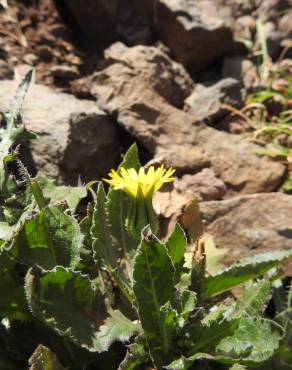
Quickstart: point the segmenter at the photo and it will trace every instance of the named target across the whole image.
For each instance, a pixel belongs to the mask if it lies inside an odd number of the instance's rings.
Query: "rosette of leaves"
[[[291,298],[291,290],[287,301],[284,291],[274,320],[265,316],[265,309],[273,292],[278,293],[279,276],[268,272],[276,269],[292,255],[292,251],[278,251],[249,258],[211,275],[206,273],[206,256],[203,239],[196,241],[191,264],[185,264],[187,241],[183,230],[177,223],[167,239],[160,240],[148,224],[138,226],[142,228],[141,239],[134,238],[128,227],[131,201],[127,193],[111,187],[107,192],[100,181],[96,192],[91,186],[71,188],[58,187],[42,175],[32,179],[20,163],[21,184],[11,176],[5,162],[8,157],[14,160],[17,154],[13,149],[14,141],[10,137],[9,145],[4,139],[1,167],[3,183],[14,182],[12,187],[2,186],[0,265],[1,298],[0,303],[0,364],[3,369],[21,369],[25,368],[57,370],[65,368],[76,369],[146,369],[150,366],[156,369],[198,369],[211,368],[214,363],[236,370],[268,365],[276,360],[280,363],[289,364],[289,358]],[[140,170],[137,148],[134,144],[126,153],[120,168]],[[87,215],[81,218],[76,211],[80,199],[91,194],[93,200],[88,204]],[[230,289],[240,285],[247,285],[238,299],[231,298]],[[12,207],[17,199],[18,213],[12,213]],[[25,92],[28,80],[19,89]]]

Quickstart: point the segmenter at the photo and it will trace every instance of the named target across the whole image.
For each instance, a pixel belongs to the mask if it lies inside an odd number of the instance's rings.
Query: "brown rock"
[[[198,0],[194,2],[186,0],[158,0],[156,6],[156,12],[155,16],[157,33],[165,44],[172,50],[176,59],[184,65],[193,70],[198,70],[208,67],[214,60],[233,47],[232,30],[228,27],[222,18],[218,16],[218,7],[214,2],[210,1]]]
[[[258,78],[257,70],[254,64],[248,59],[243,56],[236,55],[228,55],[223,60],[221,73],[223,78],[232,78],[240,80],[246,89],[250,89],[256,82]]]
[[[13,70],[9,67],[8,63],[3,60],[0,59],[0,80],[11,79],[13,78]]]
[[[246,195],[222,201],[218,201],[204,202],[200,203],[200,208],[203,218],[207,224],[207,231],[214,236],[216,245],[219,247],[229,248],[229,252],[225,263],[231,263],[238,259],[254,254],[277,249],[287,249],[292,248],[292,229],[291,225],[292,213],[292,197],[281,193],[270,193],[266,194],[260,194]]]
[[[174,188],[180,193],[190,193],[196,196],[200,201],[205,200],[203,201],[217,200],[222,199],[226,192],[226,187],[222,180],[221,180],[215,175],[214,171],[208,168],[205,168],[200,172],[194,175],[184,175],[174,183]]]
[[[78,78],[80,76],[77,67],[73,66],[61,65],[56,65],[51,67],[50,71],[54,78],[61,79],[69,80]]]
[[[178,174],[193,173],[207,167],[212,168],[215,173],[226,185],[228,189],[228,194],[239,192],[250,193],[271,191],[277,188],[281,183],[285,170],[284,166],[265,158],[260,158],[255,154],[259,147],[236,136],[221,132],[202,124],[198,125],[192,116],[172,106],[154,90],[151,80],[124,63],[115,63],[107,68],[95,74],[91,81],[91,94],[97,97],[99,106],[117,119],[118,123],[147,149],[154,157],[154,161],[164,163],[177,169]]]
[[[205,122],[209,124],[213,124],[222,119],[230,113],[230,108],[240,109],[244,103],[244,96],[241,85],[239,81],[231,78],[227,78],[222,80],[214,85],[197,90],[195,89],[191,95],[185,100],[185,110],[193,116],[196,121],[200,122]]]
[[[68,16],[70,14],[84,34],[86,36],[98,46],[106,46],[119,38],[124,39],[129,45],[149,43],[152,41],[152,33],[150,25],[151,4],[149,0],[143,0],[139,1],[133,0],[88,0],[85,2],[82,0],[63,0],[60,14]]]
[[[131,69],[135,75],[139,75],[156,91],[171,104],[179,107],[183,105],[183,100],[192,92],[194,84],[191,78],[183,66],[173,61],[161,50],[155,47],[138,46],[129,48],[118,41],[105,51],[105,58],[113,62],[123,64]]]
[[[29,146],[30,154],[30,160],[26,163],[32,172],[39,170],[60,182],[69,182],[75,185],[80,174],[83,181],[87,181],[105,176],[110,169],[116,167],[119,158],[118,128],[104,112],[97,108],[94,102],[86,100],[79,100],[70,95],[58,93],[47,87],[39,85],[31,85],[27,95],[21,112],[23,120],[27,128],[38,134],[37,139],[31,141]],[[0,81],[0,111],[7,111],[17,86],[13,81]]]

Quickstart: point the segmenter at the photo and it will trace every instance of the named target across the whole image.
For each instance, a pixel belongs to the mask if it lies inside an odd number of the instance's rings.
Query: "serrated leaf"
[[[30,308],[34,316],[55,330],[60,334],[69,337],[74,343],[91,351],[98,351],[99,346],[95,344],[95,336],[107,316],[106,309],[103,297],[96,287],[91,282],[88,277],[70,269],[66,269],[62,267],[57,267],[51,271],[45,271],[37,266],[33,266],[27,273],[25,281],[25,288],[26,294]]]
[[[11,254],[19,261],[27,266],[31,266],[37,264],[46,269],[51,269],[57,265],[61,265],[67,267],[72,267],[77,265],[79,260],[79,252],[82,241],[82,237],[78,223],[74,218],[64,212],[60,206],[54,206],[40,211],[36,216],[29,220],[26,220],[13,243],[11,249]]]
[[[50,349],[42,345],[39,345],[36,349],[32,355],[29,360],[29,364],[30,366],[29,370],[65,370],[65,368],[61,365],[56,356]]]
[[[93,247],[95,258],[98,262],[99,259],[108,266],[113,269],[118,267],[118,251],[113,248],[112,243],[111,235],[109,229],[107,221],[107,215],[105,205],[106,200],[106,196],[103,185],[100,181],[97,192],[96,201],[94,207],[92,223],[91,234],[94,240]]]
[[[184,290],[181,292],[182,291],[178,291],[176,292],[177,298],[176,298],[179,314],[179,322],[181,327],[183,327],[188,320],[192,312],[195,310],[197,302],[197,296],[195,292],[188,290]]]
[[[174,344],[174,340],[178,327],[178,314],[176,310],[172,308],[170,302],[168,302],[160,308],[161,333],[162,335],[163,333],[164,355],[166,356],[170,353],[173,348]]]
[[[112,344],[117,341],[122,342],[127,342],[135,334],[140,333],[141,329],[140,325],[131,321],[124,316],[119,310],[114,310],[110,312],[110,317],[107,318],[104,323],[99,329],[95,336],[94,341],[95,345],[95,349],[99,352],[107,351]]]
[[[130,370],[141,369],[141,365],[145,364],[145,363],[149,362],[149,354],[146,341],[144,336],[138,336],[135,341],[135,342],[128,346],[128,350],[126,356],[120,365],[118,369],[119,370]]]
[[[263,319],[261,320],[250,319],[246,318],[247,319],[242,318],[239,323],[238,327],[235,331],[233,335],[225,338],[220,342],[216,348],[217,353],[221,355],[223,354],[230,358],[236,358],[236,362],[248,365],[253,365],[262,363],[272,357],[279,347],[279,343],[283,335],[280,331],[279,327],[275,325],[272,321]]]
[[[245,289],[241,297],[236,306],[235,311],[233,315],[237,317],[241,317],[242,315],[246,315],[252,317],[256,317],[263,314],[270,296],[271,285],[269,281],[263,280],[251,285]]]
[[[78,186],[74,187],[70,186],[58,186],[51,180],[47,178],[44,174],[39,172],[36,178],[43,192],[45,198],[50,198],[50,204],[53,205],[57,203],[62,201],[67,203],[69,208],[74,212],[81,199],[85,198],[87,195],[87,190],[85,186]]]
[[[239,364],[235,364],[228,370],[247,370],[247,368]]]
[[[166,242],[165,244],[167,248],[170,259],[171,258],[173,265],[175,269],[175,284],[179,282],[181,273],[182,273],[183,267],[185,261],[184,256],[187,242],[185,234],[183,230],[177,222],[170,236]]]
[[[129,196],[123,191],[110,188],[108,193],[106,205],[107,219],[110,233],[112,237],[112,243],[113,247],[119,253],[119,257],[126,261],[134,257],[138,244],[136,240],[127,232],[125,225],[131,203]],[[138,171],[140,164],[138,156],[137,144],[133,144],[126,153],[123,160],[118,169],[118,174],[122,167],[126,169],[133,168]],[[127,272],[131,275],[131,272]]]
[[[238,319],[227,319],[218,317],[217,320],[215,320],[208,322],[208,325],[200,323],[195,324],[190,326],[188,330],[189,334],[189,337],[186,341],[186,346],[188,349],[187,353],[189,357],[190,356],[198,352],[203,351],[205,352],[212,351],[219,342],[225,337],[232,334],[234,329],[238,326]]]
[[[14,142],[15,138],[13,138],[13,134],[15,129],[14,122],[17,116],[22,105],[29,86],[31,81],[33,71],[31,69],[25,76],[18,88],[15,96],[13,100],[8,113],[6,114],[7,126],[2,135],[2,139],[0,145],[0,165],[2,168],[3,161],[8,154],[11,146]]]
[[[161,307],[167,303],[173,301],[174,289],[174,268],[171,260],[167,252],[166,246],[162,243],[151,233],[150,228],[143,229],[143,237],[137,252],[134,263],[134,271],[133,275],[134,279],[133,288],[136,297],[139,317],[147,339],[151,354],[154,360],[159,366],[163,361],[163,357],[167,354],[168,348],[168,338],[164,337],[163,327],[165,326],[161,311]]]
[[[278,266],[284,261],[292,256],[292,249],[287,251],[278,251],[260,254],[247,258],[236,264],[230,267],[225,269],[213,276],[206,277],[206,290],[205,294],[208,296],[213,296],[228,290],[249,280],[254,279],[264,274],[271,269]]]

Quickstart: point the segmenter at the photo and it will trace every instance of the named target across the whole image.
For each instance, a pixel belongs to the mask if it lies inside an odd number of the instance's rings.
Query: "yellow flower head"
[[[162,187],[164,183],[175,181],[175,177],[170,177],[174,174],[175,170],[171,168],[167,170],[162,166],[156,169],[152,165],[147,171],[142,166],[138,172],[133,168],[127,169],[122,167],[119,174],[113,169],[109,174],[110,179],[102,179],[115,188],[115,190],[120,189],[126,192],[133,197],[137,198],[140,193],[146,198],[154,192],[158,190]]]

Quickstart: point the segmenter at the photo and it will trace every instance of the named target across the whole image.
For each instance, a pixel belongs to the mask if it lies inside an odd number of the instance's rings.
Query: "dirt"
[[[72,32],[72,28],[66,25],[61,18],[52,0],[46,0],[34,1],[30,4],[26,4],[13,0],[10,1],[7,9],[2,9],[0,13],[0,58],[7,62],[9,69],[13,70],[15,76],[19,78],[24,75],[25,71],[30,67],[34,67],[36,71],[36,80],[40,83],[60,89],[64,91],[71,92],[71,82],[89,73],[96,68],[100,54],[98,51],[94,51],[82,43],[83,50],[77,46],[80,42],[79,35]]]

